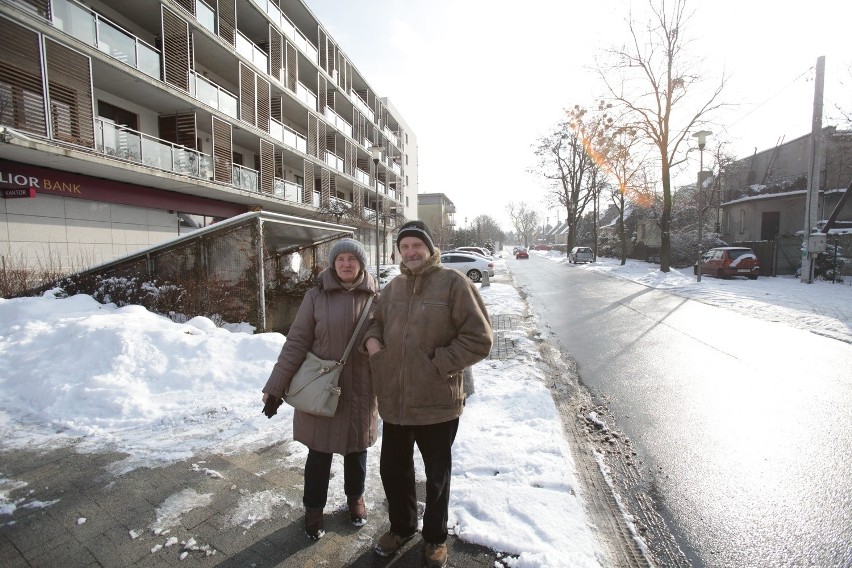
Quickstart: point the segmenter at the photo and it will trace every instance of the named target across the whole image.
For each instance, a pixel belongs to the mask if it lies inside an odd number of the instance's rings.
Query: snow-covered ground
[[[141,466],[164,465],[205,452],[236,453],[267,446],[291,437],[291,411],[285,405],[271,421],[262,415],[261,391],[285,338],[279,333],[252,334],[245,326],[216,327],[209,318],[198,317],[180,324],[136,306],[100,305],[86,295],[60,299],[49,293],[40,298],[0,299],[0,452],[18,449],[43,450],[70,445],[82,452],[119,451],[128,456],[110,468],[116,475]],[[454,449],[453,488],[450,511],[451,529],[463,539],[514,555],[503,560],[514,567],[604,567],[607,562],[584,510],[583,493],[555,406],[544,381],[547,372],[532,341],[524,301],[509,283],[495,281],[480,290],[491,314],[516,316],[517,328],[505,332],[514,343],[518,354],[510,359],[488,359],[475,366],[476,392],[468,401]],[[852,286],[819,282],[808,286],[791,277],[723,280],[704,277],[700,284],[685,270],[662,274],[655,265],[602,259],[579,269],[600,271],[693,299],[720,305],[852,342]],[[26,496],[24,482],[6,477],[0,464],[0,525],[12,522],[16,508],[53,506]],[[275,521],[275,507],[258,507],[267,496],[255,495],[250,503],[226,514],[227,522],[248,528],[260,521]],[[162,504],[162,524],[205,504],[203,496],[177,494]],[[379,442],[369,453],[367,507],[384,498],[378,474]],[[345,506],[341,484],[331,483],[329,509]],[[498,274],[507,271],[507,252],[495,262]],[[293,467],[300,467],[307,452],[291,455]],[[559,254],[532,252],[557,262],[566,262]],[[335,460],[338,478],[342,479],[342,460]]]

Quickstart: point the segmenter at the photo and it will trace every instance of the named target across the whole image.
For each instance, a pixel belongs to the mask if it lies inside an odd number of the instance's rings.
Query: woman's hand
[[[379,340],[371,336],[366,342],[365,346],[368,353],[371,356],[381,350],[383,346]]]

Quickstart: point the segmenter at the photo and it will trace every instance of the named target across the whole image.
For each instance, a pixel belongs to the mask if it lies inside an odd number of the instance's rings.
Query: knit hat
[[[412,220],[401,226],[398,233],[396,242],[398,249],[401,238],[408,237],[415,237],[423,241],[427,246],[431,255],[434,254],[434,246],[430,229],[422,220]]]
[[[364,270],[367,265],[367,258],[365,250],[359,241],[349,238],[345,238],[337,241],[331,248],[329,255],[329,263],[333,268],[336,257],[343,253],[352,253],[357,257],[361,265],[361,269]]]

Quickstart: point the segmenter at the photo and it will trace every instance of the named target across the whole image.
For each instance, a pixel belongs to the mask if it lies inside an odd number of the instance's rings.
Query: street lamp
[[[373,170],[375,194],[376,240],[376,282],[378,283],[380,279],[380,250],[379,241],[380,237],[379,228],[379,198],[378,175],[378,164],[381,159],[384,149],[382,146],[374,145],[368,148],[371,155],[374,166]]]
[[[698,139],[698,145],[700,152],[700,165],[697,184],[698,218],[698,261],[696,273],[697,282],[701,282],[701,269],[700,265],[702,256],[702,241],[703,237],[702,232],[702,187],[703,159],[703,153],[706,142],[706,137],[713,133],[704,129],[692,135]]]

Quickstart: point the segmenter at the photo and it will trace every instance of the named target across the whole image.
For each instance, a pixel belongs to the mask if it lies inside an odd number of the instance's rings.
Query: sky
[[[354,3],[331,0],[304,0],[343,51],[380,96],[388,96],[419,139],[419,192],[447,194],[456,206],[456,227],[463,228],[481,213],[495,217],[505,230],[511,230],[506,204],[526,202],[553,224],[566,216],[547,200],[548,190],[544,179],[527,171],[536,165],[532,147],[564,118],[564,109],[579,105],[592,108],[605,92],[597,74],[603,52],[627,40],[626,21],[632,0],[577,2],[558,0],[529,0],[520,4],[501,4],[486,0],[370,0]],[[705,167],[709,169],[711,151],[723,140],[738,159],[810,133],[813,120],[815,68],[818,56],[826,56],[826,72],[823,126],[838,124],[829,120],[829,110],[852,99],[852,56],[848,46],[848,22],[852,21],[852,3],[823,0],[779,5],[768,0],[692,2],[695,13],[686,29],[691,57],[700,61],[695,69],[708,79],[702,88],[712,88],[725,76],[728,80],[722,99],[731,106],[715,115],[705,150]],[[675,171],[675,183],[692,183],[699,168],[698,152]],[[649,4],[633,0],[633,13],[641,13]]]
[[[121,452],[128,457],[109,466],[116,476],[139,467],[160,467],[204,453],[236,453],[256,450],[292,438],[292,410],[284,404],[271,421],[261,414],[261,392],[286,337],[276,333],[254,334],[245,323],[218,327],[202,316],[180,324],[136,306],[102,305],[83,295],[60,299],[50,292],[36,298],[0,299],[0,453],[16,449],[41,450],[72,446],[81,452]],[[514,315],[519,326],[506,332],[517,352],[509,359],[487,359],[474,366],[475,393],[468,399],[455,443],[449,525],[458,537],[506,553],[505,564],[515,568],[606,567],[606,559],[584,507],[584,491],[547,384],[547,370],[538,352],[539,327],[508,277],[506,254],[494,260],[496,276],[489,286],[477,285],[491,315]],[[629,260],[626,267],[603,257],[593,264],[577,265],[576,269],[597,271],[684,297],[804,329],[852,344],[852,285],[818,281],[806,286],[793,277],[721,280],[705,277],[699,285],[689,269],[661,273],[656,265]],[[13,522],[17,508],[49,507],[56,503],[38,501],[39,492],[21,480],[7,477],[0,459],[0,526]],[[290,523],[284,512],[272,507],[239,507],[223,513],[223,518],[250,531],[256,523]],[[177,492],[157,508],[173,523],[209,502],[193,493]],[[367,510],[384,500],[379,473],[380,439],[368,453]],[[327,511],[346,507],[342,483],[331,483]],[[294,443],[290,466],[302,468],[308,449]],[[557,252],[531,251],[560,264],[567,260]],[[415,451],[418,480],[426,480],[419,454]],[[338,456],[332,467],[337,479],[342,479],[342,461]]]

